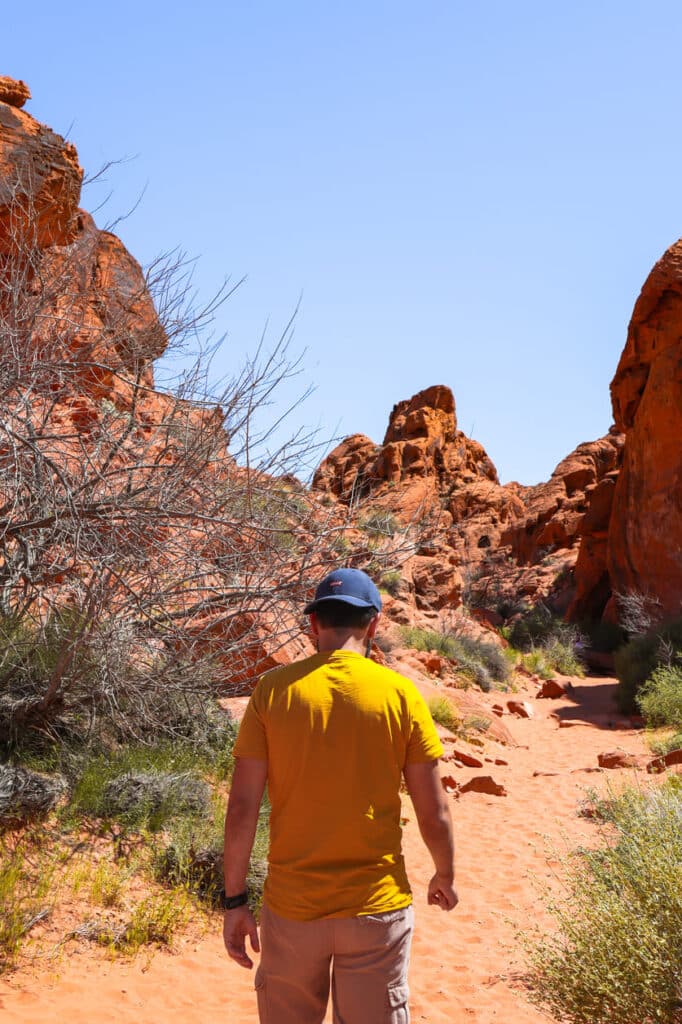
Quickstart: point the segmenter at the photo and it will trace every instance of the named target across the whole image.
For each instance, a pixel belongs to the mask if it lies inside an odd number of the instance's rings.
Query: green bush
[[[637,703],[648,725],[653,727],[666,726],[682,729],[682,666],[660,667],[656,669],[640,690],[636,698]]]
[[[219,780],[229,779],[233,765],[232,754],[237,728],[236,724],[221,712],[215,720],[211,729],[204,732],[198,745],[190,741],[173,743],[165,741],[152,746],[141,744],[123,747],[112,751],[76,751],[67,756],[62,754],[59,765],[72,782],[71,799],[61,814],[66,821],[73,821],[81,817],[118,818],[129,827],[146,827],[156,831],[178,812],[171,798],[167,801],[153,799],[147,808],[141,807],[130,812],[119,811],[111,799],[111,783],[127,776],[146,775],[162,777],[205,774]]]
[[[401,573],[396,570],[391,570],[383,573],[380,578],[379,582],[380,588],[384,590],[392,596],[397,596],[402,578]]]
[[[407,646],[417,650],[436,652],[454,663],[466,677],[470,679],[486,692],[492,688],[493,682],[505,683],[509,677],[511,669],[510,664],[502,649],[492,643],[487,643],[462,634],[436,632],[412,627],[402,627],[401,636]]]
[[[426,630],[418,627],[406,626],[400,628],[400,635],[406,646],[419,651],[431,651],[447,658],[451,657],[454,649],[452,636],[447,633]]]
[[[567,641],[558,636],[550,637],[542,646],[541,650],[550,668],[564,675],[584,676],[585,672],[583,664],[578,655],[575,641]]]
[[[536,647],[558,638],[567,643],[574,643],[580,639],[579,632],[576,627],[563,621],[552,614],[546,606],[540,603],[515,618],[511,624],[503,629],[503,635],[513,646],[519,650],[527,652]]]
[[[616,651],[614,657],[615,670],[619,681],[616,692],[616,699],[620,710],[625,713],[631,713],[637,709],[637,694],[659,665],[682,663],[682,617],[656,627],[649,633],[633,637],[629,642]]]
[[[525,937],[532,967],[531,994],[535,1002],[559,1021],[578,1024],[672,1024],[679,995],[682,958],[682,795],[675,779],[672,784],[644,793],[629,789],[616,799],[601,801],[605,845],[595,850],[581,850],[565,862],[566,896],[549,903],[558,928],[554,933]]]
[[[554,672],[546,659],[545,654],[542,648],[537,648],[521,655],[522,665],[529,671],[539,676],[544,679],[552,679],[554,676]]]
[[[428,704],[429,710],[434,721],[446,728],[452,732],[456,732],[462,723],[461,719],[453,705],[450,701],[443,697],[434,697],[429,700]]]
[[[682,749],[682,732],[677,732],[661,737],[657,737],[650,742],[651,749],[656,756],[661,756],[673,750],[677,750]]]
[[[524,614],[519,616],[508,626],[503,628],[502,634],[513,647],[524,653],[524,663],[529,670],[535,672],[545,678],[551,678],[554,671],[567,675],[584,676],[584,666],[579,655],[579,646],[583,638],[577,627],[553,616],[544,605],[538,604]]]

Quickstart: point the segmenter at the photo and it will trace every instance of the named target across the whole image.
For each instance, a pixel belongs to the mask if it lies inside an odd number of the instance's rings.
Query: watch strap
[[[231,910],[236,909],[248,903],[248,889],[243,892],[234,896],[227,896],[224,891],[220,895],[220,905],[223,910]]]

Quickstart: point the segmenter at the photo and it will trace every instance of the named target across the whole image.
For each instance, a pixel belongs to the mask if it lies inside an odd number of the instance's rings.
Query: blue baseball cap
[[[314,600],[305,607],[304,614],[308,615],[316,611],[319,605],[328,601],[340,601],[361,608],[373,608],[380,614],[382,607],[382,600],[378,589],[369,576],[361,570],[350,568],[342,568],[333,571],[325,577],[317,587]]]

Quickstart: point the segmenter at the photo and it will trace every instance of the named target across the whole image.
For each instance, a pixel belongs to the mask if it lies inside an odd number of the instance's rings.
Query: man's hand
[[[260,948],[256,921],[250,909],[246,905],[224,913],[223,935],[225,947],[230,958],[243,967],[249,969],[253,968],[253,963],[246,951],[246,939],[248,935],[253,952],[260,952]]]
[[[458,895],[454,887],[452,879],[435,873],[429,883],[428,890],[428,905],[438,905],[443,911],[449,911],[455,908],[459,901]]]

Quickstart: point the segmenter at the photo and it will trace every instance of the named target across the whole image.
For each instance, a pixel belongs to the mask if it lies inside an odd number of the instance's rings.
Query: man
[[[262,955],[255,982],[261,1024],[321,1024],[325,1015],[331,982],[335,1024],[406,1024],[409,1020],[407,972],[412,929],[412,900],[401,851],[400,787],[403,776],[413,803],[421,833],[434,862],[435,873],[428,885],[428,902],[448,911],[455,907],[453,829],[437,766],[443,751],[424,700],[410,681],[368,660],[381,609],[380,593],[365,572],[339,568],[319,584],[313,601],[305,608],[318,649],[317,655],[265,674],[254,689],[233,750],[236,760],[225,826],[224,940],[229,956],[247,969],[253,966],[245,945],[247,935],[254,950],[260,952],[256,922],[246,903],[246,877],[262,794],[267,780],[271,808],[269,863],[261,919]]]

